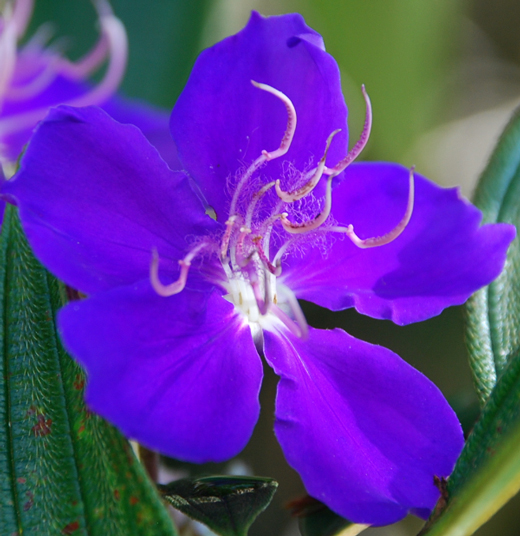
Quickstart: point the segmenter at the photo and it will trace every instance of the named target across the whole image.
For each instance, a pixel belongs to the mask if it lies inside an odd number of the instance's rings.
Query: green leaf
[[[520,490],[520,371],[520,267],[520,247],[518,238],[511,244],[504,272],[496,281],[473,297],[467,307],[467,338],[476,385],[484,406],[482,413],[469,438],[432,517],[421,533],[433,536],[464,536],[472,534],[514,495]],[[518,225],[520,220],[520,113],[517,112],[505,130],[479,184],[476,195],[476,204],[484,211],[484,222],[509,222]]]
[[[207,525],[210,529],[222,536],[246,536],[249,528],[258,515],[269,505],[278,486],[277,482],[268,478],[248,477],[212,476],[210,477],[181,479],[164,486],[159,486],[159,490],[165,499],[177,509],[192,518]]]
[[[49,535],[100,536],[172,536],[176,534],[166,510],[127,441],[111,426],[87,409],[83,400],[85,378],[81,370],[62,348],[54,322],[55,313],[65,302],[65,288],[43,268],[32,254],[21,229],[15,208],[7,206],[0,236],[0,330],[2,355],[0,362],[0,535],[5,536],[45,536]]]
[[[446,490],[426,528],[420,533],[432,536],[463,536],[470,535],[484,523],[520,489],[520,402],[520,352],[515,355],[499,380],[470,436],[453,472],[448,481]]]
[[[291,502],[292,514],[298,518],[299,529],[302,536],[356,536],[368,527],[368,525],[355,524],[337,514],[331,510],[325,505],[319,501],[307,495],[303,499]]]
[[[517,237],[510,247],[506,264],[503,273],[492,284],[476,293],[467,303],[467,339],[473,373],[478,394],[482,403],[486,401],[498,378],[513,355],[520,349],[520,331],[518,327],[520,323],[520,242]],[[515,224],[519,228],[520,218],[520,112],[517,111],[503,133],[487,167],[481,177],[475,195],[474,203],[483,213],[485,223],[506,222]]]

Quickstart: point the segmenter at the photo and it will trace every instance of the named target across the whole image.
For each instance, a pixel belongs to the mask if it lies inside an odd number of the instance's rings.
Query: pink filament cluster
[[[362,90],[366,105],[366,119],[360,139],[342,160],[333,167],[326,167],[326,157],[334,137],[340,130],[334,130],[327,139],[324,154],[314,169],[303,175],[304,182],[291,191],[282,191],[279,180],[268,182],[251,195],[247,189],[256,173],[267,163],[286,154],[291,145],[297,125],[297,116],[293,104],[286,95],[270,86],[252,81],[254,86],[279,98],[285,106],[288,115],[287,126],[279,147],[273,151],[263,150],[260,155],[239,178],[231,201],[229,215],[225,223],[225,230],[219,243],[218,256],[226,277],[221,285],[229,291],[235,306],[254,299],[253,305],[261,317],[270,313],[277,317],[292,331],[300,337],[305,337],[308,331],[304,316],[293,293],[283,285],[276,284],[276,278],[282,273],[281,260],[287,249],[299,236],[317,232],[327,232],[344,233],[360,248],[378,247],[389,243],[397,238],[407,226],[413,212],[414,196],[413,167],[410,171],[410,181],[408,201],[405,213],[400,223],[388,233],[380,237],[361,239],[354,233],[353,226],[328,225],[332,202],[332,180],[356,159],[367,143],[370,133],[372,121],[372,113],[370,100],[363,85]],[[288,212],[282,210],[309,196],[318,184],[323,176],[327,176],[326,191],[320,212],[312,218],[300,223],[290,222]],[[211,247],[210,242],[202,242],[192,249],[182,261],[179,279],[170,285],[164,286],[158,279],[158,257],[154,254],[151,269],[151,284],[162,297],[176,294],[184,288],[191,260],[202,251]],[[271,259],[270,238],[274,227],[278,222],[289,236]],[[276,193],[275,202],[261,204],[266,195],[273,187]],[[259,205],[264,209],[264,215],[262,219]],[[265,217],[266,209],[269,214]]]

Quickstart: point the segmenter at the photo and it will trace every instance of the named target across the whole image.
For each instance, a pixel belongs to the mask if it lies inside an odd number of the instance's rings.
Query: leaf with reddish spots
[[[80,528],[79,522],[78,521],[74,521],[65,526],[61,532],[65,535],[71,535]]]
[[[85,380],[83,375],[79,374],[77,374],[73,385],[74,385],[74,388],[78,390],[82,390],[84,388],[85,384]]]
[[[43,415],[38,415],[37,418],[38,423],[31,428],[35,436],[45,436],[51,433],[52,419],[47,419],[47,421]]]
[[[32,493],[33,492],[27,491],[25,495],[29,499],[25,502],[23,507],[24,511],[28,511],[34,504],[34,497]]]
[[[0,359],[0,480],[4,485],[0,486],[0,535],[52,533],[79,536],[176,536],[170,517],[143,469],[137,461],[127,440],[114,428],[86,408],[83,389],[85,382],[81,369],[67,354],[61,345],[55,323],[49,321],[49,310],[53,317],[66,300],[64,287],[47,272],[34,257],[20,228],[15,209],[9,206],[5,211],[0,238],[0,346],[3,353]],[[131,497],[139,498],[137,503],[131,504]]]

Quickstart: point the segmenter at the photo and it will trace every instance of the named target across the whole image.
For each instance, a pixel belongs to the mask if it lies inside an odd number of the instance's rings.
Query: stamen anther
[[[292,234],[301,234],[313,231],[317,229],[326,221],[330,214],[332,201],[331,196],[332,185],[332,180],[335,175],[330,175],[327,181],[326,191],[323,209],[320,213],[311,220],[301,223],[292,223],[287,217],[289,213],[285,212],[280,215],[281,224],[286,231]]]
[[[267,161],[277,158],[286,154],[290,147],[296,129],[297,117],[293,103],[284,93],[268,85],[251,80],[251,83],[256,87],[269,93],[270,93],[278,98],[282,101],[286,108],[288,116],[287,127],[278,149],[274,151],[270,152],[263,150],[262,154]]]
[[[409,178],[409,190],[407,206],[403,217],[396,227],[386,234],[382,236],[369,238],[365,239],[361,239],[355,234],[353,225],[349,225],[346,227],[333,227],[329,230],[336,232],[342,232],[346,234],[357,247],[364,249],[382,246],[390,243],[396,239],[406,228],[412,216],[414,204],[414,166],[410,169]]]
[[[366,106],[366,115],[363,130],[359,139],[351,150],[350,150],[345,158],[339,162],[332,168],[324,168],[324,174],[329,175],[337,175],[342,172],[345,168],[357,158],[367,144],[370,135],[372,123],[372,111],[371,102],[363,84],[362,87],[362,91]]]
[[[334,136],[341,131],[341,129],[337,129],[330,134],[326,142],[326,147],[323,155],[318,164],[317,168],[309,181],[302,187],[290,193],[281,190],[280,185],[280,180],[278,179],[275,184],[276,191],[278,195],[284,202],[291,203],[300,199],[301,199],[310,193],[318,183],[322,176],[324,171],[327,154]]]

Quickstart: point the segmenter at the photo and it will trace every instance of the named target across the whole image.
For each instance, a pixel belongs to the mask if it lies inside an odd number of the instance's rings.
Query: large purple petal
[[[302,341],[282,328],[281,333],[265,332],[265,352],[267,360],[281,377],[278,387],[275,430],[289,464],[299,472],[309,493],[343,516],[355,522],[379,525],[393,523],[411,512],[426,518],[440,494],[434,485],[434,476],[448,476],[463,445],[462,431],[455,415],[435,385],[389,350],[360,341],[340,330],[326,331],[311,329],[308,340]]]
[[[229,177],[233,180],[239,167],[250,165],[264,150],[272,151],[278,148],[286,128],[287,116],[284,106],[277,98],[252,86],[251,80],[270,85],[288,95],[296,108],[298,123],[292,147],[284,157],[271,161],[261,172],[274,179],[282,178],[287,170],[287,162],[291,162],[301,171],[321,158],[327,137],[337,128],[344,129],[335,139],[329,152],[328,162],[334,164],[346,155],[347,137],[346,121],[347,111],[341,91],[339,71],[334,59],[324,51],[323,41],[317,33],[306,25],[302,17],[297,14],[265,18],[254,11],[249,22],[241,32],[220,42],[200,55],[188,82],[173,111],[171,121],[172,133],[185,168],[199,184],[209,204],[215,209],[220,220],[225,222],[230,197],[225,187]]]
[[[90,407],[116,425],[128,436],[161,453],[192,462],[222,461],[238,453],[247,443],[259,414],[258,396],[262,375],[261,361],[255,349],[249,328],[234,312],[233,306],[216,293],[209,294],[186,291],[167,299],[154,293],[147,281],[130,287],[122,287],[103,293],[99,293],[84,301],[70,303],[59,313],[59,325],[65,346],[85,367],[88,374],[87,401]]]
[[[178,268],[177,262],[190,248],[190,240],[214,230],[218,224],[205,215],[202,205],[190,187],[189,180],[184,174],[172,172],[136,127],[117,123],[100,109],[59,107],[51,111],[38,128],[24,156],[19,173],[3,185],[2,193],[19,205],[22,222],[32,247],[41,261],[59,277],[72,286],[88,293],[130,283],[147,277],[153,248],[157,249],[166,269],[174,275]]]
[[[286,259],[284,281],[298,296],[334,310],[355,306],[358,311],[373,317],[390,319],[399,324],[420,321],[438,314],[447,306],[463,303],[475,290],[491,282],[502,271],[508,246],[515,236],[514,227],[506,224],[480,225],[482,216],[479,210],[463,199],[455,189],[443,189],[416,174],[415,179],[415,204],[411,220],[404,232],[393,243],[370,249],[359,249],[347,238],[337,234],[326,254],[318,248],[311,249],[306,256]],[[383,163],[360,163],[347,168],[343,182],[333,192],[333,215],[341,225],[353,224],[356,232],[361,238],[384,235],[400,221],[404,213],[408,192],[408,170],[398,165]]]

